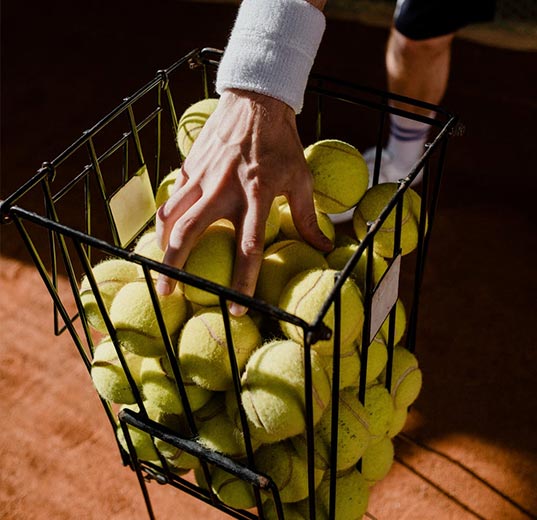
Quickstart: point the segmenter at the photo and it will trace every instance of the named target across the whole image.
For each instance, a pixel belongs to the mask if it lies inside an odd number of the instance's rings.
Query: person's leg
[[[434,104],[439,104],[445,93],[449,77],[451,46],[454,34],[450,34],[423,40],[413,40],[400,33],[396,28],[392,28],[386,50],[386,64],[388,87],[391,92]],[[390,118],[390,134],[385,152],[381,181],[393,182],[407,175],[413,165],[423,153],[430,128],[428,124],[392,114]],[[393,105],[409,111],[428,116],[433,115],[430,111],[394,101]],[[374,164],[374,154],[370,162],[371,170]]]

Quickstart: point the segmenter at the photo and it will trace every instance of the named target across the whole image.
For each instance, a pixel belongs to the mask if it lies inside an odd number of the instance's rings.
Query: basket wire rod
[[[414,297],[415,303],[412,307],[409,321],[408,334],[410,351],[414,351],[416,340],[419,304],[424,267],[429,246],[432,229],[438,201],[447,147],[447,139],[444,139],[439,145],[439,159],[436,167],[437,171],[434,181],[428,215],[427,229],[423,229],[426,223],[424,218],[420,219],[419,236],[423,233],[423,243],[422,248],[417,260],[419,264],[416,268],[416,273],[414,291]],[[428,186],[429,180],[425,177],[430,177],[430,175],[424,175],[423,193],[427,195],[429,191]],[[425,215],[425,197],[422,197],[421,215]],[[427,162],[425,168],[430,168],[429,162]],[[427,170],[423,173],[427,174]]]
[[[54,195],[54,200],[56,201],[65,196],[73,187],[77,186],[80,181],[80,179],[88,175],[92,170],[92,164],[85,166],[79,174],[71,179],[65,186]],[[115,153],[126,144],[130,138],[131,140],[132,132],[126,131],[118,141],[116,142],[98,157],[99,164],[101,164]],[[158,107],[148,115],[138,125],[138,131],[142,130],[149,124],[162,112],[162,108]]]
[[[118,233],[109,204],[107,200],[106,189],[99,162],[94,146],[92,137],[87,140],[87,146],[94,172],[100,192],[102,198],[104,202],[106,217],[111,230],[114,242],[116,245],[120,243]]]
[[[365,100],[356,96],[343,93],[335,93],[332,91],[316,86],[309,86],[308,91],[324,97],[333,99],[354,105],[358,105],[375,110],[381,111],[386,109],[386,104],[378,101]],[[441,127],[445,124],[436,119],[426,116],[424,116],[390,106],[390,113],[410,119],[428,124],[435,127]]]
[[[382,153],[378,152],[382,150],[385,130],[387,113],[385,109],[381,109],[380,123],[378,128],[376,144],[376,150],[377,152],[375,156],[373,176],[373,185],[377,185],[378,183],[380,172],[380,166]],[[384,106],[386,106],[388,102],[387,98],[385,96],[382,101]]]
[[[196,436],[198,432],[188,398],[181,373],[178,364],[175,350],[173,346],[163,317],[159,299],[155,289],[152,275],[150,270],[147,266],[142,264],[143,271],[146,282],[161,335],[168,359],[171,365],[172,370],[176,385],[180,395],[190,432],[192,436]]]
[[[340,386],[341,354],[341,292],[338,292],[334,300],[334,343],[333,366],[333,373],[331,399],[330,459],[329,466],[333,470],[330,472],[329,493],[329,505],[328,509],[329,513],[328,517],[334,519],[336,506],[336,484],[337,468],[339,421],[339,406],[340,402],[339,398]]]
[[[150,270],[146,265],[142,265],[142,267],[159,327],[166,351],[167,356],[171,366],[176,386],[178,390],[186,417],[191,436],[196,438],[198,431],[180,370],[178,365],[177,358],[168,333],[161,309],[158,297],[154,285],[152,276]],[[217,499],[212,489],[209,469],[205,461],[201,459],[202,469],[205,478],[209,486],[209,490],[213,503],[216,503]]]
[[[137,157],[139,162],[139,166],[141,166],[145,163],[138,131],[138,128],[136,123],[132,104],[129,104],[127,108],[129,122],[131,131],[131,135],[133,136],[135,147]]]
[[[308,470],[308,497],[310,517],[313,520],[316,518],[315,511],[316,506],[315,501],[315,480],[314,467],[315,463],[314,438],[313,403],[313,386],[311,364],[311,346],[310,335],[306,334],[306,329],[303,329],[304,345],[304,369],[305,415],[306,437],[307,450]]]
[[[227,300],[222,296],[219,297],[224,326],[226,341],[226,345],[231,368],[233,388],[242,428],[248,464],[251,469],[255,471],[254,451],[252,446],[250,433],[245,413],[240,399],[241,389],[240,376],[234,347],[234,343],[232,334]],[[254,486],[253,490],[256,503],[261,519],[263,520],[264,516],[261,501],[260,489]]]
[[[155,193],[158,186],[160,182],[161,176],[160,168],[161,158],[162,129],[162,84],[159,84],[157,91],[157,103],[158,111],[156,115],[156,133],[155,137],[156,141],[155,166]]]
[[[414,107],[419,107],[438,114],[448,117],[452,117],[452,113],[444,107],[391,92],[386,91],[372,87],[363,85],[357,85],[349,81],[333,78],[317,73],[310,74],[310,83],[317,81],[324,81],[342,88],[348,88],[352,90],[372,95],[378,98],[386,98],[391,101],[397,101],[403,104]],[[420,121],[427,122],[428,118],[419,114],[402,109],[398,109],[390,104],[390,110],[399,115]],[[431,118],[431,121],[436,121],[436,126],[443,126],[436,120]],[[376,104],[373,108],[379,108]],[[360,100],[359,104],[364,100]],[[313,84],[311,88],[314,88]]]
[[[156,518],[153,509],[149,492],[144,478],[139,460],[137,456],[136,451],[131,438],[128,426],[120,417],[120,424],[128,449],[132,466],[136,474],[139,485],[141,489],[148,514],[150,520],[155,520]]]
[[[367,373],[368,355],[369,346],[371,342],[371,308],[374,290],[373,271],[373,245],[370,243],[366,250],[366,272],[364,288],[364,320],[361,343],[360,356],[360,375],[358,397],[361,403],[365,405],[365,397]],[[368,234],[373,224],[372,222],[367,222]]]
[[[11,221],[10,210],[13,203],[33,189],[38,184],[47,179],[52,179],[55,175],[55,168],[50,162],[44,162],[34,176],[33,176],[4,200],[0,200],[0,223],[6,224]]]

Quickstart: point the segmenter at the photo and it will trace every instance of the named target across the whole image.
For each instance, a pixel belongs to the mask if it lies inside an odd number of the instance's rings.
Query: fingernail
[[[239,317],[247,313],[247,308],[234,302],[230,302],[229,307],[228,307],[231,314],[236,317]]]
[[[166,279],[158,278],[156,285],[157,292],[161,295],[164,296],[169,295],[171,292],[171,288],[169,283]]]

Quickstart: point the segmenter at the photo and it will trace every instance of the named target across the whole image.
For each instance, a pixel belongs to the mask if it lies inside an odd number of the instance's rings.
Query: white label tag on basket
[[[118,234],[121,246],[123,247],[129,243],[143,228],[156,213],[156,204],[147,168],[144,164],[133,177],[110,198],[109,204]]]
[[[388,316],[390,311],[397,301],[398,296],[401,255],[399,254],[393,261],[379,283],[372,297],[371,310],[371,318],[370,335],[368,343],[369,345],[380,329],[382,325]]]

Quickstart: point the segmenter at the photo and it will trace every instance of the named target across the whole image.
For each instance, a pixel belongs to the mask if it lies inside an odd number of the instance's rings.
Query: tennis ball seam
[[[150,334],[143,330],[138,330],[127,327],[120,327],[116,326],[115,328],[116,332],[126,332],[133,335],[141,336],[147,339],[154,340],[160,340],[162,336],[158,335],[154,335]]]
[[[399,387],[408,376],[409,375],[413,372],[417,371],[420,368],[417,366],[410,366],[412,367],[407,367],[400,375],[397,379],[395,383],[396,384],[392,386],[392,392],[395,396]]]
[[[368,433],[371,433],[370,430],[369,424],[365,421],[363,417],[358,414],[356,414],[352,407],[342,398],[340,398],[340,405],[343,405],[350,413],[353,417],[357,419],[359,423],[363,426]]]
[[[331,202],[335,204],[338,208],[342,208],[343,210],[347,210],[349,205],[345,205],[335,198],[321,191],[316,190],[314,189],[313,191],[314,195],[327,199]]]

